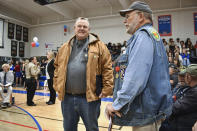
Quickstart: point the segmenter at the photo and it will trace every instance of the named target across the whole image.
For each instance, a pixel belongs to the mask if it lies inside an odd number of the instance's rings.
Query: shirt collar
[[[143,28],[147,26],[152,26],[152,24],[148,23],[146,24],[145,24],[136,30],[136,31],[128,41],[127,40],[126,46],[127,46],[133,41],[135,34]]]

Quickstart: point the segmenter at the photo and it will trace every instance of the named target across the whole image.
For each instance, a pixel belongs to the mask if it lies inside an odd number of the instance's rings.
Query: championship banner
[[[194,14],[194,34],[197,35],[197,12],[195,13]]]
[[[162,36],[171,36],[172,34],[172,32],[171,25],[172,27],[171,22],[171,15],[161,15],[163,16],[158,16],[158,31],[161,37]]]
[[[4,21],[0,19],[0,48],[4,48]]]

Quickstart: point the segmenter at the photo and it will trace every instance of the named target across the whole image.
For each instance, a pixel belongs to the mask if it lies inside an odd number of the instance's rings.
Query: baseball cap
[[[128,12],[135,10],[137,10],[145,12],[152,14],[152,11],[150,7],[149,8],[149,4],[148,6],[145,2],[138,1],[133,2],[131,5],[130,5],[128,9],[122,10],[120,10],[120,15],[124,17],[126,16],[124,15]]]
[[[185,75],[186,71],[186,69],[182,69],[178,74],[178,75],[183,76]]]
[[[177,69],[176,65],[172,64],[169,64],[169,68],[170,67],[174,69]]]
[[[197,76],[197,64],[193,64],[189,65],[186,69],[186,73],[189,73],[191,75]]]

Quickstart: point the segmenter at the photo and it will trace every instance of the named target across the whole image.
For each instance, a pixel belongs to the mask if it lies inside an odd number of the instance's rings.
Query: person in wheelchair
[[[10,69],[9,64],[3,64],[2,67],[3,71],[1,72],[0,73],[0,95],[2,98],[2,103],[4,103],[0,106],[3,108],[6,108],[10,106],[10,100],[12,93],[12,84],[14,80],[14,76],[12,72],[8,69]]]

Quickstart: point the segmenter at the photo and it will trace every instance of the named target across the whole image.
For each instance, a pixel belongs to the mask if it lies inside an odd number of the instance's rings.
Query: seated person
[[[8,64],[3,64],[2,67],[3,71],[1,72],[0,73],[0,96],[2,97],[3,101],[2,108],[5,108],[10,106],[10,97],[12,93],[12,84],[14,80],[14,77],[13,72],[9,71],[10,68]]]
[[[185,92],[189,89],[191,88],[185,83],[185,71],[182,71],[178,73],[178,83],[174,89],[173,87],[172,93],[173,103],[177,100],[183,97]],[[162,122],[160,129],[160,131],[172,131],[170,130],[174,127],[173,126],[170,122],[169,118],[166,118],[165,121]]]
[[[184,92],[183,96],[177,100],[176,100],[174,104],[173,103],[172,113],[170,117],[170,122],[174,129],[170,129],[170,131],[191,131],[193,126],[197,119],[197,64],[192,64],[188,66],[185,71],[185,80],[186,84],[190,86],[188,90]]]
[[[178,74],[176,66],[174,64],[170,64],[169,67],[170,81],[171,86],[172,90],[175,88],[178,82]]]
[[[178,82],[176,86],[172,91],[173,97],[173,102],[174,102],[180,98],[184,95],[184,91],[185,92],[189,89],[189,85],[188,87],[186,83],[185,82],[185,78],[184,80],[185,74],[184,72],[186,71],[182,71],[178,73]]]

